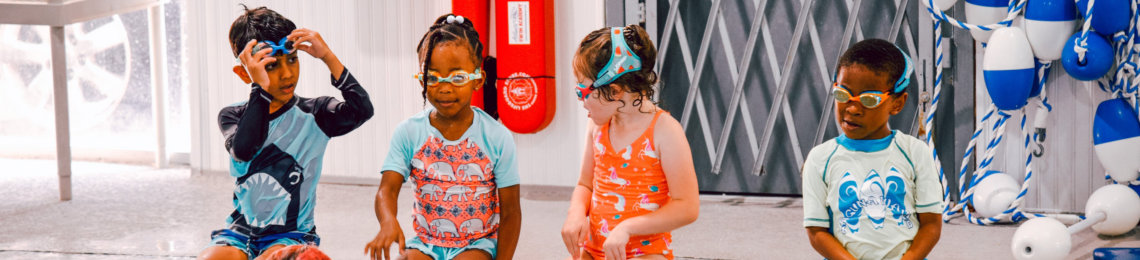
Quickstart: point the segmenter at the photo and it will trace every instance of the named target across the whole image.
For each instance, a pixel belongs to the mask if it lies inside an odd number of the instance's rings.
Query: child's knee
[[[247,255],[243,251],[235,247],[231,246],[217,246],[211,246],[203,250],[196,259],[203,260],[247,260]]]
[[[433,260],[433,258],[424,253],[418,249],[414,248],[408,248],[404,250],[404,259],[409,260]]]
[[[457,255],[454,259],[457,260],[492,260],[490,253],[480,249],[469,249]]]
[[[277,244],[272,246],[271,246],[263,251],[256,259],[257,260],[261,260],[266,259],[275,252],[287,246],[283,244]]]

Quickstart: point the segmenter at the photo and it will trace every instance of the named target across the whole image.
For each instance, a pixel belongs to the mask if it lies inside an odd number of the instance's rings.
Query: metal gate
[[[895,43],[915,59],[917,69],[908,91],[911,98],[901,114],[890,119],[892,128],[917,136],[920,108],[928,105],[932,71],[932,37],[929,18],[917,0],[866,1],[862,0],[616,0],[607,2],[607,24],[616,25],[640,22],[652,33],[659,47],[658,68],[661,80],[658,102],[684,125],[693,154],[700,190],[705,193],[800,195],[800,171],[806,155],[813,146],[838,135],[834,120],[834,103],[828,92],[838,58],[849,45],[866,38],[882,38]],[[957,77],[972,87],[972,71],[968,70],[944,71],[942,100],[935,121],[936,142],[941,147],[955,147],[955,140],[968,140],[972,125],[972,112],[955,119],[959,111],[972,111],[972,88],[957,89],[950,87]],[[945,55],[954,61],[972,69],[972,41],[954,48],[965,55]],[[962,153],[948,149],[939,152],[941,158],[959,158]],[[954,160],[943,160],[943,168],[956,170]],[[956,107],[955,96],[969,100]],[[970,37],[953,37],[969,41]]]

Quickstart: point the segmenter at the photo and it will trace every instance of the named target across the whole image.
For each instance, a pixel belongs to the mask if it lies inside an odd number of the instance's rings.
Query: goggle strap
[[[906,53],[906,52],[896,46],[896,49],[902,54],[905,64],[903,73],[895,83],[893,91],[895,93],[902,93],[906,88],[909,84],[910,80],[910,76],[913,72],[913,66],[912,62],[910,58]]]
[[[602,86],[611,83],[619,77],[624,74],[642,69],[641,59],[630,49],[624,38],[624,27],[612,27],[610,31],[611,35],[611,54],[610,59],[604,67],[599,72],[596,79],[592,85],[595,86]]]

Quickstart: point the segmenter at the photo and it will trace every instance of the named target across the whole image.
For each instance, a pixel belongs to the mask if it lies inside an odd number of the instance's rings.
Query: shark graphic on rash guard
[[[236,206],[231,218],[235,224],[249,227],[254,234],[282,233],[295,230],[295,220],[290,221],[288,215],[299,213],[301,183],[303,183],[303,169],[292,156],[280,150],[274,145],[268,145],[263,149],[258,157],[251,162],[250,171],[255,173],[238,178],[234,193]]]

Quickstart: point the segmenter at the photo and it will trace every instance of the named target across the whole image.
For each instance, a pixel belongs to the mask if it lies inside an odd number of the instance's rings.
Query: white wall
[[[386,155],[392,130],[398,123],[424,108],[419,86],[412,77],[417,63],[415,45],[435,18],[450,11],[450,1],[442,0],[419,1],[369,0],[316,2],[291,0],[287,1],[250,1],[246,4],[252,7],[265,5],[294,21],[298,26],[313,29],[321,33],[324,39],[370,94],[376,113],[371,120],[350,134],[333,139],[327,149],[323,171],[328,180],[340,179],[378,183],[378,172]],[[217,112],[225,106],[248,98],[248,90],[230,70],[235,63],[228,44],[228,27],[242,11],[236,3],[220,1],[186,1],[188,63],[191,91],[192,131],[191,166],[194,170],[214,174],[228,171],[228,158],[217,123]],[[522,182],[528,184],[572,186],[576,181],[581,158],[586,120],[585,115],[569,89],[575,82],[569,65],[575,47],[585,34],[603,25],[602,1],[555,1],[556,50],[558,107],[553,123],[537,134],[516,134]],[[339,97],[339,92],[329,86],[329,73],[323,63],[302,53],[301,77],[297,91],[298,95],[309,97],[328,95]]]
[[[1093,152],[1092,133],[1092,120],[1097,105],[1108,98],[1107,94],[1100,90],[1095,83],[1080,81],[1069,76],[1059,62],[1054,62],[1045,90],[1053,109],[1048,115],[1045,153],[1041,158],[1033,158],[1033,177],[1030,188],[1023,203],[1028,210],[1051,212],[1083,212],[1088,198],[1094,190],[1106,184],[1104,169]],[[1028,151],[1024,147],[1024,136],[1019,128],[1022,112],[1011,112],[1002,142],[997,151],[991,170],[997,170],[1009,174],[1021,183],[1025,175],[1025,159]],[[983,51],[978,51],[976,58],[976,116],[981,118],[990,102],[981,68],[984,57]],[[981,144],[975,151],[979,160],[984,152],[984,145],[991,137],[990,124],[986,124],[986,130],[978,140]],[[1037,111],[1031,111],[1027,120],[1028,132],[1033,133],[1033,121]],[[958,169],[943,169],[948,175],[957,177]],[[1033,101],[1026,107],[1036,109]],[[976,50],[983,50],[980,45],[975,45]]]

